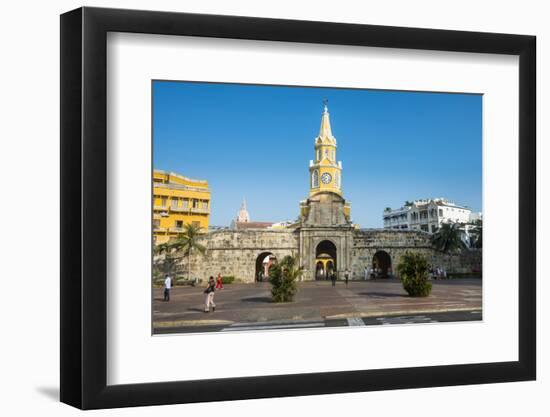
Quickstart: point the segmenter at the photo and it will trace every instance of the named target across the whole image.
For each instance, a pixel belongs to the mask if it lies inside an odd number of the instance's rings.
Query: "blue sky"
[[[382,209],[400,207],[405,200],[442,196],[481,212],[482,193],[482,95],[344,89],[153,81],[153,168],[176,172],[189,177],[209,180],[212,196],[210,225],[227,226],[236,215],[242,200],[246,198],[251,219],[255,221],[278,221],[295,219],[299,212],[299,201],[307,198],[309,189],[308,168],[310,159],[314,159],[314,139],[319,131],[324,98],[328,99],[333,134],[338,141],[337,158],[343,163],[342,186],[344,197],[352,202],[352,219],[362,227],[382,227]]]

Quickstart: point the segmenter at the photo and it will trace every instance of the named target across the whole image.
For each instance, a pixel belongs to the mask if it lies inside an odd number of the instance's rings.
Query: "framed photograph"
[[[530,36],[226,16],[93,8],[81,8],[61,15],[61,401],[83,409],[182,403],[533,380],[536,376],[535,37]]]

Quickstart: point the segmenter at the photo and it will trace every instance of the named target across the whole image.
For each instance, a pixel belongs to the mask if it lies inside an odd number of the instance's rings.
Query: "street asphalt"
[[[217,325],[201,325],[182,327],[177,326],[156,328],[155,334],[199,333],[208,332],[262,331],[267,330],[303,329],[310,328],[346,327],[406,324],[444,323],[447,322],[482,321],[482,312],[479,310],[471,311],[457,311],[408,315],[372,317],[351,317],[344,319],[326,319],[319,321],[298,321],[255,323],[240,323]]]
[[[283,329],[428,323],[482,320],[482,279],[457,279],[432,281],[433,287],[430,297],[409,297],[403,289],[400,280],[350,281],[348,285],[339,280],[334,288],[327,281],[302,282],[293,303],[275,303],[271,301],[269,283],[241,284],[230,284],[215,293],[216,311],[204,312],[204,296],[202,287],[177,287],[172,289],[170,302],[162,301],[162,289],[153,289],[153,334],[244,331],[251,330],[279,330]]]

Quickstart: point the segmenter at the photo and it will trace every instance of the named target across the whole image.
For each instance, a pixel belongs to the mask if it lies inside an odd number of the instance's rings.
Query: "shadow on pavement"
[[[248,298],[244,298],[240,300],[246,302],[263,303],[272,303],[272,299],[269,297],[250,297]]]
[[[403,294],[388,293],[380,292],[362,292],[357,294],[360,294],[358,295],[370,296],[378,298],[382,298],[401,297],[407,297],[407,295]]]

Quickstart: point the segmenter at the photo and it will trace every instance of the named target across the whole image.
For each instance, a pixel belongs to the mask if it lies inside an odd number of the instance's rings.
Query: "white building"
[[[468,223],[473,220],[471,217],[471,209],[465,206],[458,205],[443,198],[435,198],[424,200],[416,200],[407,205],[397,209],[386,208],[383,213],[384,228],[389,229],[416,230],[422,230],[427,232],[434,233],[439,228],[442,223],[450,222],[457,223]]]

